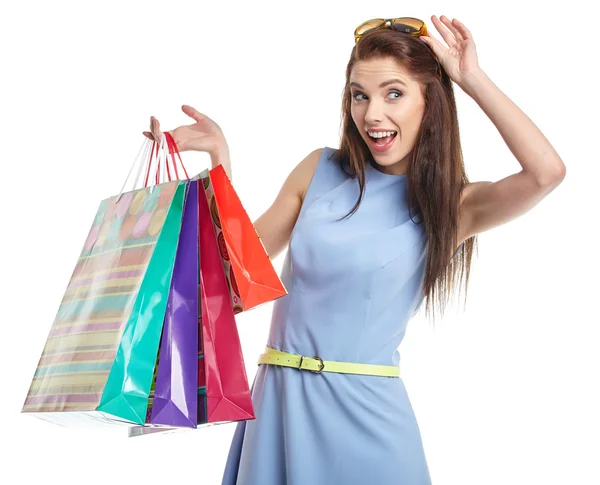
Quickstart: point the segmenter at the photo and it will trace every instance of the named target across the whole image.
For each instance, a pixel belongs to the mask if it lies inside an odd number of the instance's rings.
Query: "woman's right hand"
[[[188,125],[181,126],[169,132],[173,137],[180,152],[187,151],[201,151],[209,153],[212,156],[221,153],[226,146],[226,142],[221,129],[218,124],[207,116],[199,112],[190,106],[183,104],[182,109],[184,113],[194,119],[195,123]],[[151,116],[150,132],[144,130],[143,134],[148,138],[159,143],[163,136],[160,130],[160,124],[156,118]]]

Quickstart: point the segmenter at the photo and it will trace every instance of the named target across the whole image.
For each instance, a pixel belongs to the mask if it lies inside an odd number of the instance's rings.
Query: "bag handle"
[[[140,163],[134,183],[133,189],[137,188],[144,166],[147,167],[145,180],[143,187],[148,187],[148,183],[153,160],[156,155],[157,167],[155,177],[155,184],[161,184],[161,176],[164,172],[168,181],[172,181],[171,171],[169,164],[172,163],[176,179],[179,180],[179,174],[177,170],[177,165],[175,157],[176,152],[187,179],[190,179],[175,141],[170,132],[164,132],[159,144],[154,139],[150,147],[150,141],[146,136],[135,158],[116,201],[117,203],[122,196],[128,181],[142,153],[141,161],[149,160],[145,163]],[[162,173],[161,171],[161,164],[164,166]],[[171,160],[168,159],[170,154]]]
[[[172,181],[170,167],[169,162],[173,165],[175,173],[176,180],[179,180],[179,176],[177,170],[176,163],[171,146],[171,143],[174,143],[172,136],[169,132],[164,132],[161,140],[161,144],[160,148],[165,155],[164,162],[165,167],[169,182]],[[160,164],[156,176],[156,183],[159,184],[160,182]],[[165,143],[166,145],[169,152],[165,151]],[[173,158],[169,160],[169,155]]]
[[[144,187],[148,187],[148,180],[154,154],[156,147],[157,165],[157,176],[159,170],[164,152],[165,138],[164,135],[159,145],[155,141],[151,141],[145,137],[141,147],[136,156],[117,198],[115,202],[119,202],[124,192],[130,177],[136,165],[139,164],[139,166],[132,190],[139,186],[139,184],[143,168],[147,165],[147,173]],[[157,184],[159,181],[159,175],[157,178]]]
[[[164,132],[167,139],[167,143],[169,144],[169,152],[173,159],[173,165],[174,165],[177,178],[179,178],[177,171],[177,165],[173,151],[177,154],[186,177],[186,180],[190,178],[188,174],[182,159],[176,143],[173,137],[170,132]]]
[[[148,138],[144,138],[142,145],[136,156],[122,187],[117,198],[116,202],[118,203],[124,192],[125,188],[133,170],[138,162],[140,155],[143,152],[142,160],[146,160],[149,154],[151,149],[149,145],[150,141]],[[136,178],[134,182],[134,189],[136,185],[142,172],[142,170],[144,165],[140,164]]]
[[[148,182],[154,154],[156,147],[157,169],[155,175],[155,182],[157,185],[161,183],[161,162],[163,162],[162,154],[165,156],[164,161],[166,168],[166,172],[168,176],[169,181],[171,181],[170,171],[168,164],[168,157],[164,151],[164,147],[166,138],[163,133],[160,144],[158,144],[153,140],[152,150],[150,155],[150,159],[148,163],[147,168],[146,178],[144,184],[144,188],[148,187]]]
[[[179,180],[180,179],[174,152],[176,152],[179,158],[182,167],[186,176],[186,179],[189,179],[189,176],[181,158],[177,145],[172,135],[168,132],[164,132],[161,141],[160,149],[164,151],[164,143],[166,142],[168,149],[168,153],[165,153],[166,161],[166,170],[169,182],[172,180],[169,162],[171,163],[175,173],[175,179]],[[160,162],[156,174],[156,184],[160,183]],[[150,167],[149,165],[144,186],[147,188],[150,171]],[[151,155],[150,165],[151,164],[154,151]],[[171,160],[169,160],[169,155],[171,156]],[[158,153],[158,147],[157,149],[157,155]]]

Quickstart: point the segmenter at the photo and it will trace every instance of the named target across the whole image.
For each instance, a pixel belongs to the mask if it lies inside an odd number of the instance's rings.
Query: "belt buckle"
[[[323,360],[319,357],[317,356],[312,357],[320,361],[321,368],[320,369],[316,371],[314,370],[310,370],[310,372],[317,374],[323,373],[322,372],[324,368],[324,364]],[[303,360],[305,356],[301,356],[299,367],[300,370],[302,370],[302,368]]]

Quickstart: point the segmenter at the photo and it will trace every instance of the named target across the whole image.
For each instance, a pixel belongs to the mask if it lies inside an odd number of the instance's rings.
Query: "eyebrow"
[[[396,83],[399,83],[403,85],[408,88],[407,84],[403,81],[400,79],[391,79],[381,83],[378,88],[382,88],[388,85]],[[355,82],[351,82],[349,86],[355,86],[360,89],[365,89],[360,84]]]

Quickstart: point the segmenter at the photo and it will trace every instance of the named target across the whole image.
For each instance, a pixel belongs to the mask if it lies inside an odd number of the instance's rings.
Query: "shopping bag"
[[[183,204],[186,186],[185,182],[173,181],[121,194],[102,201],[59,308],[45,345],[24,404],[22,411],[59,424],[69,425],[84,421],[128,425],[145,422],[148,399],[163,323],[181,225]]]
[[[221,250],[221,255],[231,289],[232,301],[235,313],[250,309],[287,295],[286,289],[278,276],[254,226],[247,214],[222,165],[219,165],[209,171],[209,177],[205,177],[205,189]]]
[[[255,419],[254,411],[238,333],[229,293],[207,199],[203,190],[198,190],[199,237],[200,251],[200,322],[202,339],[199,344],[198,377],[198,414],[199,424],[212,424],[243,420]]]
[[[198,295],[199,272],[198,215],[198,181],[189,181],[184,208],[182,224],[164,322],[159,354],[155,371],[155,379],[151,391],[146,422],[155,425],[179,426],[195,428],[197,423],[198,343],[198,316],[199,312]]]

